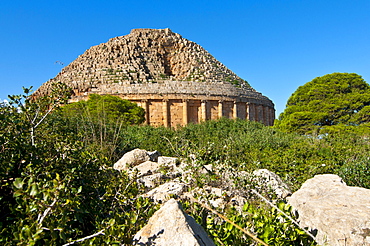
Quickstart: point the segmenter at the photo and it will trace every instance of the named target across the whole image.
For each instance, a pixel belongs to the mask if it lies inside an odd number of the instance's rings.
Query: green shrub
[[[364,157],[353,159],[355,160],[350,160],[347,162],[342,166],[341,166],[337,172],[340,177],[347,183],[347,185],[362,187],[369,189],[370,189],[370,156],[362,156]]]

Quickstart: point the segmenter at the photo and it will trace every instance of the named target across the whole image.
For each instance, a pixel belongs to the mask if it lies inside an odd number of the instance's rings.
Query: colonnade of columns
[[[215,104],[212,105],[217,105],[217,118],[226,117],[232,115],[232,118],[238,118],[245,119],[253,121],[258,121],[264,124],[269,126],[273,125],[275,117],[275,111],[273,107],[267,106],[260,104],[246,102],[241,102],[233,101],[233,107],[225,107],[226,102],[230,103],[230,101],[220,100]],[[200,100],[199,117],[196,118],[198,122],[216,118],[214,114],[211,117],[210,110],[210,100]],[[163,121],[161,125],[167,127],[171,126],[170,118],[174,114],[170,112],[170,99],[162,99],[162,105]],[[185,125],[191,122],[189,111],[189,104],[191,100],[198,101],[199,106],[199,100],[193,99],[182,99],[182,124]],[[149,106],[151,100],[149,98],[145,100],[141,100],[141,107],[143,107],[145,111],[146,124],[152,124],[149,119],[151,114]],[[231,115],[230,109],[233,113]],[[156,124],[158,125],[158,121]]]

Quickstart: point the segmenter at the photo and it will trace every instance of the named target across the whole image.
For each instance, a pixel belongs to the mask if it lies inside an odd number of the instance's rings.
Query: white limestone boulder
[[[144,162],[134,167],[130,170],[130,173],[135,174],[139,177],[145,176],[153,174],[157,172],[159,168],[159,166],[157,162],[147,161]]]
[[[331,174],[326,174],[322,175],[317,175],[313,178],[306,181],[299,190],[294,193],[289,199],[289,203],[296,209],[299,215],[299,220],[301,225],[310,229],[316,237],[319,244],[322,245],[341,246],[346,245],[357,246],[370,245],[370,190],[363,188],[347,186],[343,180],[339,176]]]
[[[253,172],[252,175],[254,181],[257,182],[258,186],[262,189],[268,191],[270,191],[276,194],[277,198],[282,199],[292,194],[292,193],[288,185],[284,183],[278,175],[273,172],[266,169],[258,169]]]
[[[133,245],[150,245],[173,246],[211,246],[215,245],[201,226],[190,216],[183,212],[181,205],[174,199],[170,199],[150,218],[148,224],[141,229],[134,237],[133,241]]]
[[[150,160],[150,156],[146,150],[139,149],[135,149],[133,150],[128,152],[123,155],[121,159],[116,162],[113,166],[114,169],[122,171],[123,170],[127,170],[131,167],[136,166],[146,161],[148,161]]]
[[[150,189],[154,188],[160,184],[161,180],[163,180],[167,177],[164,174],[160,173],[155,173],[155,174],[144,176],[138,179],[137,178],[137,182],[143,184],[146,188],[150,188]]]
[[[186,190],[187,189],[187,185],[185,183],[173,181],[172,181],[165,183],[151,190],[147,193],[143,195],[143,197],[147,197],[152,199],[156,202],[161,203],[165,202],[169,200],[171,195],[173,195],[177,197],[181,196]]]
[[[178,158],[174,157],[159,156],[158,159],[158,164],[162,166],[170,167],[174,168],[179,162]]]

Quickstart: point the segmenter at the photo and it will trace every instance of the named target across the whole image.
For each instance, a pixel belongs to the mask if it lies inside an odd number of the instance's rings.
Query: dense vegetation
[[[62,110],[64,117],[71,118],[81,117],[89,120],[90,121],[107,121],[107,123],[134,124],[139,124],[144,122],[145,118],[145,113],[144,109],[129,101],[120,99],[119,97],[110,95],[106,95],[90,94],[87,101],[80,101],[68,104],[63,107]]]
[[[354,73],[333,73],[316,78],[300,87],[294,92],[288,100],[286,108],[279,118],[276,122],[276,127],[286,132],[293,132],[314,134],[349,131],[370,134],[370,86],[365,82],[361,76]]]
[[[101,115],[98,120],[91,117],[83,117],[83,112],[71,118],[70,113],[77,108],[70,106],[58,108],[62,98],[53,96],[35,101],[30,100],[25,94],[26,104],[22,104],[22,96],[13,96],[10,104],[1,104],[0,112],[0,245],[61,245],[89,236],[94,236],[79,243],[79,245],[97,245],[130,244],[133,235],[143,226],[159,206],[137,195],[144,191],[142,186],[122,172],[115,171],[110,168],[124,153],[135,148],[160,151],[162,155],[175,156],[186,159],[191,154],[195,156],[201,165],[211,164],[232,170],[244,170],[249,171],[261,168],[266,168],[277,173],[295,190],[307,179],[321,173],[336,173],[341,175],[349,185],[354,185],[370,188],[369,140],[355,133],[338,133],[321,136],[320,138],[282,132],[255,122],[221,119],[175,129],[133,125],[127,119],[137,118],[132,115],[117,121],[107,120]],[[253,226],[257,236],[271,245],[308,245],[312,242],[307,235],[290,223],[282,223],[279,212],[255,201],[245,206],[245,213],[241,214],[232,208],[222,213],[244,227]],[[220,245],[245,244],[249,242],[241,232],[224,223],[219,224],[213,216],[204,222],[200,216],[206,212],[198,205],[184,202],[184,206],[200,223],[206,223],[206,228],[215,241]],[[212,177],[199,176],[194,172],[200,186],[209,182]],[[288,213],[290,208],[282,200],[278,206]],[[235,183],[236,186],[241,187],[249,184]]]

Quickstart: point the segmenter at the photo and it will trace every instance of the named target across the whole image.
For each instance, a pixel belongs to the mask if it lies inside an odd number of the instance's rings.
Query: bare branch
[[[36,111],[36,113],[32,121],[31,122],[32,126],[33,125],[37,118],[39,114],[40,110],[40,109],[39,107]]]
[[[246,234],[254,240],[259,243],[265,246],[268,246],[268,244],[267,244],[260,239],[258,238],[250,232],[243,228],[238,225],[226,217],[216,211],[205,204],[202,203],[189,194],[189,195],[186,196],[193,202],[195,202],[199,204],[204,208],[205,208],[215,214],[221,218],[234,226]]]
[[[41,217],[39,214],[38,223],[40,226],[47,215],[48,215],[52,208],[55,204],[57,200],[58,199],[54,199],[54,200],[51,205],[48,205],[50,206],[46,209],[45,210],[42,216]]]
[[[315,236],[305,229],[297,222],[290,216],[281,210],[275,205],[272,203],[267,199],[257,192],[256,190],[252,189],[252,192],[262,199],[264,201],[270,205],[271,206],[278,210],[279,212],[283,214],[296,225],[301,229],[308,235],[317,242]]]
[[[102,235],[106,235],[103,233],[106,229],[107,228],[103,229],[100,231],[96,233],[85,237],[69,243],[63,245],[61,246],[66,246],[71,245],[76,243],[81,242],[85,240],[90,239],[97,236]]]
[[[38,125],[42,123],[45,118],[49,115],[54,108],[55,105],[52,105],[52,106],[45,114],[34,127],[35,128],[37,128]]]

